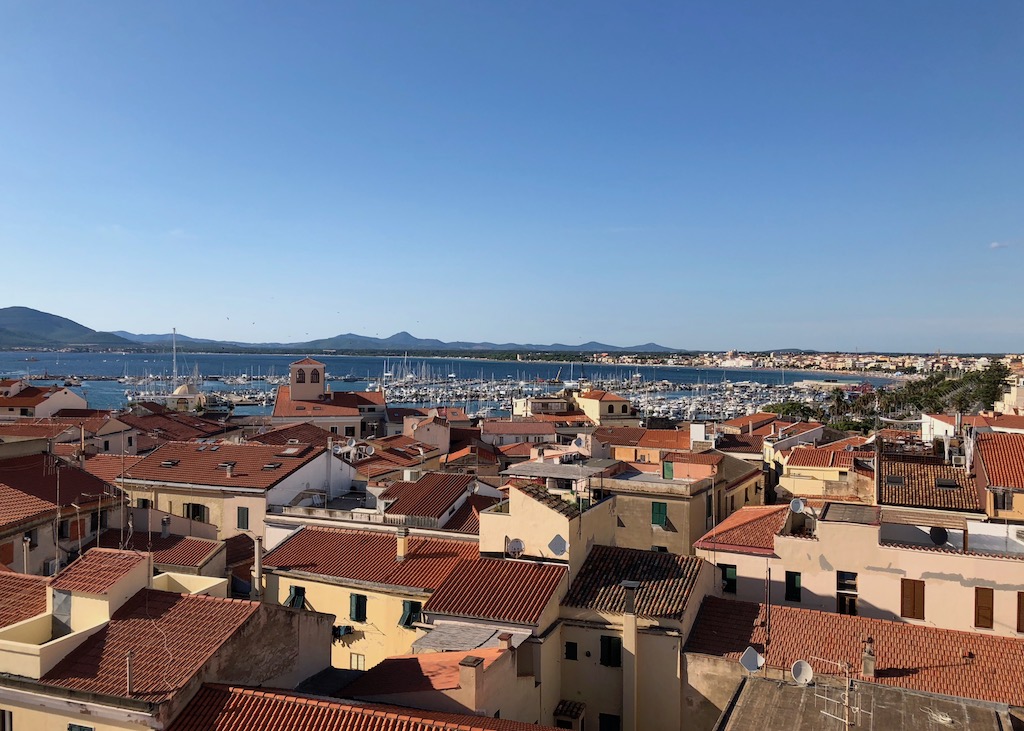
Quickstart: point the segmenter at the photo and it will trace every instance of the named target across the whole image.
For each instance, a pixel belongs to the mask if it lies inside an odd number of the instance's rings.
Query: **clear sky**
[[[0,306],[24,305],[72,318],[90,327],[251,341],[297,341],[349,332],[383,337],[400,330],[447,340],[633,344],[651,341],[692,349],[1024,350],[1024,3],[1013,1],[749,2],[275,2],[49,3],[9,0],[0,4]]]

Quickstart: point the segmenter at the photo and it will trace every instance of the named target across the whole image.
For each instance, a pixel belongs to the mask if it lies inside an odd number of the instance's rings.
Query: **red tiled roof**
[[[56,386],[45,388],[41,388],[33,386],[28,386],[20,391],[15,395],[6,397],[0,396],[0,408],[14,408],[33,407],[37,406],[56,393],[67,390]]]
[[[127,575],[141,563],[148,561],[148,557],[143,553],[136,551],[124,551],[106,548],[96,548],[89,551],[74,561],[53,578],[52,587],[57,590],[101,595],[106,593],[119,581]]]
[[[152,452],[123,475],[126,480],[143,480],[170,484],[185,483],[229,488],[234,487],[269,489],[294,472],[324,454],[324,448],[301,444],[279,446],[275,445],[222,443],[168,442]],[[234,462],[231,478],[227,473],[227,468],[218,465]]]
[[[212,437],[229,431],[234,428],[224,424],[190,414],[166,411],[139,416],[129,413],[119,414],[118,420],[142,432],[152,438],[161,440],[178,441]]]
[[[1024,434],[991,432],[993,433],[979,433],[976,437],[976,446],[990,484],[999,487],[1018,489],[1024,489]]]
[[[329,441],[333,439],[335,443],[339,443],[339,437],[329,431],[308,422],[293,424],[287,424],[249,438],[249,441],[270,445],[286,445],[291,440],[320,447],[326,447]]]
[[[463,504],[456,512],[444,525],[444,530],[479,535],[479,512],[499,502],[501,498],[481,495],[470,495]]]
[[[350,530],[307,526],[275,548],[264,559],[264,566],[359,581],[433,590],[439,586],[459,561],[477,559],[479,550],[477,543],[443,539],[409,536],[405,561],[396,561],[397,539],[394,533]]]
[[[329,392],[323,399],[315,400],[292,400],[290,386],[281,384],[278,388],[273,414],[274,417],[302,418],[306,419],[343,416],[352,417],[360,417],[359,406],[371,403],[378,405],[376,401],[365,399],[360,400],[355,396],[356,392]]]
[[[539,421],[510,421],[498,419],[488,419],[481,423],[482,435],[554,435],[556,431],[553,423]]]
[[[224,541],[226,548],[226,565],[230,567],[238,564],[242,564],[246,562],[254,562],[255,558],[254,545],[254,540],[244,533],[240,533]]]
[[[12,437],[19,437],[39,439],[53,439],[62,434],[71,430],[70,426],[59,423],[33,423],[17,422],[0,424],[0,440]]]
[[[138,552],[152,552],[154,563],[168,565],[186,567],[202,567],[221,547],[221,542],[216,540],[185,536],[173,535],[163,538],[160,533],[133,532],[125,547],[126,550]],[[120,547],[121,536],[119,531],[109,530],[100,535],[99,544],[100,548],[116,549]]]
[[[639,581],[640,585],[636,595],[636,613],[643,616],[681,619],[704,561],[696,556],[684,556],[661,552],[595,545],[577,575],[561,605],[610,612],[622,612],[624,608],[624,589],[620,586],[623,580]]]
[[[1005,429],[1011,429],[1020,430],[1024,429],[1024,415],[1004,414],[999,415],[984,417],[984,421],[986,425],[996,430]]]
[[[48,578],[5,571],[0,573],[0,628],[9,626],[46,612]]]
[[[815,448],[820,451],[838,450],[842,451],[850,447],[856,448],[862,446],[867,443],[868,438],[861,436],[851,436],[829,443],[819,445]]]
[[[379,498],[383,501],[393,501],[384,512],[391,515],[406,515],[439,518],[447,514],[449,509],[467,490],[474,481],[473,475],[432,472],[424,475],[416,482],[399,481],[391,485]]]
[[[726,455],[714,452],[702,452],[700,453],[672,453],[665,456],[663,461],[667,462],[680,463],[710,465],[718,465],[724,460]]]
[[[537,445],[529,442],[518,442],[511,444],[498,446],[498,450],[506,457],[530,457],[532,448]]]
[[[556,424],[575,425],[589,425],[594,422],[582,412],[578,411],[571,411],[569,412],[534,414],[530,417],[533,421],[542,422],[551,422]]]
[[[125,662],[128,652],[132,652],[132,698],[153,702],[167,700],[183,689],[214,653],[260,609],[260,603],[195,595],[186,595],[143,589],[137,593],[118,610],[107,625],[70,653],[40,680],[43,684],[90,692],[126,697]]]
[[[758,454],[762,453],[763,447],[764,435],[742,433],[744,434],[720,434],[715,444],[715,448],[722,451]]]
[[[567,566],[523,561],[482,558],[475,561],[459,563],[423,607],[425,612],[526,625],[536,625],[562,580],[567,574]]]
[[[101,495],[109,489],[107,483],[79,468],[55,456],[40,453],[0,460],[0,483],[5,484],[19,491],[56,505],[57,493],[57,473],[59,469],[60,502],[62,506],[69,506],[73,503],[83,506],[87,504],[94,505],[97,501],[96,495]]]
[[[44,516],[48,513],[57,509],[57,504],[20,491],[0,482],[0,529],[7,530],[12,529],[23,523],[27,523]]]
[[[86,471],[107,483],[116,485],[122,472],[129,470],[142,460],[143,456],[131,455],[97,454],[93,455],[87,454],[84,467]]]
[[[290,365],[295,366],[323,366],[324,364],[309,357],[306,357],[302,359],[291,363]]]
[[[639,427],[599,427],[593,433],[592,437],[599,442],[616,446],[637,446],[647,430]]]
[[[494,451],[487,447],[479,445],[469,445],[442,457],[441,464],[447,465],[460,460],[466,460],[470,464],[482,464],[486,465],[497,464],[498,460]]]
[[[751,427],[755,429],[778,420],[779,416],[777,414],[765,412],[760,412],[724,421],[724,425],[738,428],[745,431]]]
[[[694,547],[710,550],[736,551],[761,555],[774,555],[774,537],[782,528],[786,521],[789,509],[787,504],[775,506],[746,506],[733,513],[694,543]]]
[[[506,650],[502,648],[478,648],[470,651],[442,652],[396,656],[384,660],[341,690],[348,697],[375,697],[386,695],[460,689],[460,662],[467,657],[478,657],[484,660],[481,670],[486,671]]]
[[[619,401],[624,402],[629,400],[617,394],[599,389],[593,389],[591,390],[577,394],[577,398],[581,398],[602,401]]]
[[[879,504],[886,505],[981,512],[984,508],[974,480],[968,470],[944,464],[941,458],[904,455],[896,456],[883,454],[879,483]],[[938,487],[935,481],[939,479],[949,480],[957,486],[949,489]],[[902,477],[902,484],[897,484],[890,477]]]
[[[793,450],[787,462],[787,468],[830,468],[848,470],[852,468],[854,459],[870,459],[874,457],[874,452],[868,451],[851,451],[832,449],[817,449],[809,447],[801,447]]]
[[[815,656],[850,664],[855,679],[933,693],[1015,705],[1024,704],[1024,674],[1010,670],[1024,666],[1024,640],[981,633],[956,631],[910,623],[867,618],[782,606],[771,606],[771,641],[765,649],[765,605],[708,597],[704,601],[684,651],[737,660],[748,646],[754,646],[766,659],[766,665],[787,670],[798,660]],[[875,678],[867,678],[859,674],[864,641],[873,638],[876,661]],[[818,673],[835,674],[826,663],[815,667]]]
[[[332,699],[304,696],[283,691],[204,685],[171,726],[169,731],[250,731],[257,729],[292,731],[553,731],[548,727],[480,716],[445,713],[367,703],[352,704]]]
[[[638,447],[647,448],[690,450],[690,435],[688,426],[682,429],[646,429],[637,444]]]

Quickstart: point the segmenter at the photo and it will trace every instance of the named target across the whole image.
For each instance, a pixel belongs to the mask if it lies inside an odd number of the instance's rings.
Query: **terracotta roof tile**
[[[45,516],[48,512],[55,511],[57,507],[55,503],[22,492],[5,484],[0,483],[0,529],[7,530],[12,529],[23,523],[27,523]]]
[[[269,489],[292,473],[324,454],[324,448],[301,444],[279,446],[275,445],[222,443],[168,442],[152,452],[133,466],[123,477],[127,480],[143,480],[168,484],[185,483],[229,488],[234,487]],[[232,475],[228,477],[227,468],[222,466],[233,462]]]
[[[501,498],[482,495],[470,495],[462,506],[444,524],[444,530],[479,535],[479,512],[499,502]]]
[[[800,447],[793,450],[787,462],[787,468],[830,468],[844,470],[851,470],[855,459],[871,459],[875,456],[873,451],[847,451],[843,449],[817,449],[810,447]]]
[[[686,428],[676,429],[646,429],[636,445],[640,447],[648,448],[686,450],[690,449],[690,436],[688,425]]]
[[[260,603],[210,597],[203,595],[184,595],[144,589],[138,592],[117,611],[107,625],[70,653],[41,679],[42,683],[76,690],[125,697],[125,657],[132,651],[132,698],[153,702],[169,699],[182,690],[216,651],[260,609]]]
[[[788,505],[775,505],[771,506],[746,506],[733,513],[693,544],[695,548],[730,551],[738,548],[740,552],[764,555],[774,555],[774,536],[784,527],[789,511]]]
[[[0,440],[12,437],[18,437],[40,439],[53,439],[66,432],[71,431],[72,427],[59,423],[37,423],[33,421],[28,422],[6,423],[0,425]]]
[[[737,452],[755,454],[760,454],[763,450],[764,435],[752,434],[720,434],[715,443],[715,449],[730,452]]]
[[[154,439],[173,441],[184,441],[192,439],[207,438],[222,434],[235,428],[221,423],[190,414],[167,411],[140,416],[128,413],[118,415],[118,420]]]
[[[405,561],[396,561],[397,539],[394,533],[350,530],[308,526],[300,530],[268,554],[263,561],[266,566],[359,581],[433,590],[439,586],[459,561],[477,559],[479,546],[474,542],[410,536]]]
[[[292,363],[289,365],[296,366],[323,366],[324,363],[315,360],[308,356]]]
[[[489,419],[481,423],[482,434],[487,435],[554,435],[556,432],[554,424],[549,422],[528,420],[512,421],[497,419]]]
[[[999,487],[1018,489],[1024,489],[1024,434],[994,433],[979,433],[976,437],[976,446],[990,484]]]
[[[467,491],[474,482],[473,475],[432,472],[424,475],[416,482],[399,481],[391,485],[379,498],[383,501],[394,501],[385,509],[385,513],[391,515],[405,515],[438,518],[446,515],[448,511]]]
[[[287,424],[249,438],[249,441],[270,445],[287,445],[291,440],[303,444],[308,444],[324,448],[332,438],[335,443],[340,443],[339,437],[327,430],[307,422],[295,424]]]
[[[724,421],[724,425],[746,430],[752,427],[756,429],[779,419],[777,414],[765,412],[760,412]]]
[[[60,503],[65,507],[75,503],[81,506],[88,504],[94,505],[97,501],[96,495],[102,494],[109,490],[107,483],[72,464],[54,456],[40,453],[19,457],[0,460],[0,484],[5,484],[23,493],[55,505],[57,497],[57,475],[58,469],[60,474]]]
[[[550,601],[567,572],[566,566],[523,561],[481,558],[475,561],[459,563],[431,597],[424,608],[426,612],[525,625],[536,625],[544,609]]]
[[[115,584],[127,575],[141,563],[148,561],[148,557],[143,553],[135,551],[126,551],[104,548],[96,548],[89,551],[74,561],[53,578],[51,586],[56,590],[102,595],[107,593]]]
[[[663,460],[664,462],[709,465],[719,465],[727,456],[720,453],[714,452],[701,452],[699,453],[674,453],[666,455]]]
[[[506,457],[531,457],[531,451],[536,444],[527,442],[518,442],[511,444],[498,446],[498,450]]]
[[[11,572],[0,572],[0,627],[6,627],[46,612],[48,578]]]
[[[636,613],[643,616],[681,619],[704,561],[696,556],[684,556],[668,553],[595,545],[580,570],[562,604],[566,606],[621,613],[624,607],[624,589],[620,586],[623,580],[639,581],[640,585],[636,597]]]
[[[617,394],[603,390],[597,389],[591,389],[591,390],[577,394],[577,398],[602,401],[610,401],[625,402],[629,400]]]
[[[1024,704],[1024,674],[1007,670],[1024,666],[1024,639],[943,629],[917,624],[860,617],[782,606],[771,606],[771,641],[765,650],[765,605],[708,597],[704,600],[685,649],[689,652],[725,657],[736,661],[749,645],[765,655],[767,666],[788,670],[795,661],[815,656],[849,664],[856,670],[860,668],[864,639],[873,638],[876,658],[876,676],[870,679],[854,672],[856,679],[933,693],[1017,705]],[[817,672],[831,674],[827,666],[816,667]]]
[[[647,430],[637,427],[600,427],[593,432],[593,438],[599,442],[616,446],[637,446],[644,434]]]
[[[226,548],[226,564],[228,567],[247,562],[255,562],[254,540],[244,533],[240,533],[224,541]]]
[[[94,455],[87,455],[84,467],[86,471],[109,484],[116,485],[122,472],[129,470],[142,460],[142,456],[106,454],[96,454]]]
[[[965,469],[944,464],[942,458],[926,456],[894,455],[884,454],[882,460],[879,491],[879,504],[886,505],[981,512],[982,507],[974,480]],[[948,480],[949,488],[938,487],[937,480]]]
[[[136,552],[152,552],[154,563],[173,566],[190,567],[201,567],[221,548],[222,543],[216,540],[178,535],[170,535],[164,539],[160,533],[140,532],[133,532],[124,549]],[[120,548],[121,535],[119,531],[109,530],[100,535],[99,548],[116,549]],[[91,541],[90,545],[95,545],[95,541]]]
[[[480,657],[484,662],[481,669],[486,671],[506,650],[502,648],[477,648],[469,651],[441,652],[396,656],[387,658],[341,690],[347,698],[378,697],[384,695],[460,689],[460,662],[468,657]]]
[[[170,731],[249,731],[253,729],[280,729],[290,731],[472,731],[553,731],[547,727],[502,719],[420,710],[368,703],[353,704],[337,700],[306,696],[280,691],[205,685],[170,727]]]

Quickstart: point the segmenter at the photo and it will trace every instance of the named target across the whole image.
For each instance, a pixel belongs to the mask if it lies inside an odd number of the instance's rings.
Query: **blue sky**
[[[347,332],[384,336],[400,330],[448,340],[639,343],[653,341],[684,349],[1024,350],[1024,4],[1017,2],[505,2],[220,2],[45,4],[15,0],[0,4],[0,247],[6,262],[0,305],[25,305],[69,317],[91,327],[253,341],[295,341]]]

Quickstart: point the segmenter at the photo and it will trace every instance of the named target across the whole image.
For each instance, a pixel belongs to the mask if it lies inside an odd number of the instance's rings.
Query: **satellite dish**
[[[568,544],[564,538],[560,535],[557,535],[549,542],[548,547],[554,555],[561,556],[565,554],[568,549]]]
[[[334,446],[332,452],[336,455],[338,455],[342,453],[343,449],[340,445],[335,445],[337,446]]]
[[[929,536],[933,544],[937,546],[944,546],[948,541],[948,531],[944,528],[935,526],[929,529]]]
[[[757,673],[765,663],[765,658],[752,647],[748,647],[741,656],[739,661],[743,668],[752,674]]]
[[[810,684],[814,677],[813,669],[807,661],[799,660],[792,665],[791,672],[794,681],[800,685],[806,686]]]
[[[375,449],[376,448],[371,445],[366,447],[365,451],[365,455],[367,456],[371,456],[375,453]]]
[[[348,438],[346,442],[346,446],[349,448],[353,448],[356,444],[357,443],[355,439],[350,437],[351,438]]]
[[[802,514],[806,506],[805,502],[799,498],[793,498],[790,503],[790,509],[793,513]]]
[[[506,554],[513,558],[520,558],[525,552],[525,544],[523,540],[517,538],[513,538],[508,540],[506,548]]]
[[[581,438],[577,437],[572,443],[575,447],[579,448],[583,446],[584,442]]]

